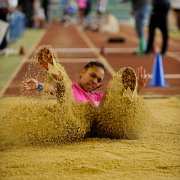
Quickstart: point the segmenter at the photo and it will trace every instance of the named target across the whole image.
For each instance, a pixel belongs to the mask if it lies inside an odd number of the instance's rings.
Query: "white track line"
[[[106,59],[107,58],[105,58],[100,54],[98,50],[92,42],[87,36],[84,32],[84,31],[79,28],[76,27],[75,29],[76,29],[79,35],[90,48],[95,55],[97,56],[98,60],[102,62],[105,66],[106,68],[113,77],[115,73],[115,71],[111,66]]]
[[[92,61],[96,61],[99,59],[97,58],[59,58],[57,59],[59,63],[78,63],[76,62],[80,63],[83,62],[81,63],[86,63]],[[33,63],[38,63],[38,61],[34,61]],[[31,58],[30,61],[32,60]]]
[[[85,62],[96,61],[99,59],[97,58],[61,58],[57,61],[59,61],[59,63],[75,63],[79,62],[79,63],[83,62],[84,63]]]
[[[0,98],[3,96],[6,90],[9,86],[13,80],[16,76],[19,71],[28,59],[28,58],[33,52],[38,43],[40,42],[46,31],[44,31],[34,43],[30,50],[30,51],[27,52],[21,61],[20,65],[16,68],[11,77],[5,85],[0,92]]]
[[[87,53],[93,53],[97,51],[100,53],[102,49],[102,48],[54,48],[54,51],[57,53],[84,53],[84,54]],[[136,49],[137,51],[137,48],[103,48],[103,51],[105,53],[131,53],[135,52]],[[167,56],[176,60],[180,62],[180,52],[167,52]]]
[[[180,79],[180,74],[164,74],[165,78],[168,79]],[[152,74],[151,73],[150,78],[152,78]]]
[[[167,56],[175,59],[179,62],[180,62],[180,55],[178,55],[172,52],[168,52],[167,55]]]
[[[88,48],[54,48],[52,49],[56,52],[63,53],[92,53],[93,52],[92,49]]]
[[[54,48],[53,50],[58,53],[92,53],[97,50],[100,52],[102,49],[102,48]],[[105,48],[103,49],[104,51],[106,53],[130,53],[134,52],[137,48]]]

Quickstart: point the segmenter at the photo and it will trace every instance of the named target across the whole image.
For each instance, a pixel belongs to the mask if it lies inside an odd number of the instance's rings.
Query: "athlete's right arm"
[[[37,80],[33,78],[30,78],[26,80],[23,82],[24,87],[26,91],[31,91],[35,90],[40,91],[38,92],[44,91],[48,92],[53,93],[55,92],[54,87],[53,85],[42,83]]]
[[[36,90],[38,87],[38,83],[39,83],[36,79],[32,78],[28,78],[30,79],[25,80],[23,83],[25,90],[28,91]],[[42,83],[41,85],[43,86]]]

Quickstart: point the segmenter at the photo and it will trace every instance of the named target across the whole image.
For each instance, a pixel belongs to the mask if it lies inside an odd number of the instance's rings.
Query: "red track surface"
[[[51,24],[47,30],[46,33],[38,45],[46,44],[50,45],[54,48],[88,48],[87,43],[83,39],[81,33],[78,33],[76,27],[72,26],[64,27],[58,24]],[[141,66],[145,67],[151,75],[155,57],[153,55],[149,57],[145,56],[136,56],[129,52],[127,53],[107,53],[103,54],[107,61],[114,70],[117,71],[122,67],[126,66],[130,66],[136,69],[137,67]],[[137,39],[133,27],[129,26],[121,25],[121,32],[115,36],[125,37],[125,43],[119,43],[113,44],[107,42],[107,38],[111,35],[103,35],[96,32],[85,31],[86,36],[91,40],[95,47],[100,48],[104,47],[106,53],[106,48],[137,48]],[[66,69],[68,74],[72,81],[76,81],[79,77],[79,73],[84,65],[89,59],[93,60],[98,59],[97,55],[92,52],[86,53],[72,53],[74,52],[67,53],[63,53],[58,54],[61,63]],[[170,37],[169,46],[169,52],[173,52],[170,54],[176,55],[176,59],[168,56],[163,57],[164,70],[165,74],[180,74],[180,45],[180,41]],[[152,87],[148,85],[142,92],[143,95],[154,95],[171,96],[180,95],[180,78],[169,78],[165,80],[169,86],[163,88],[161,87]],[[24,78],[30,64],[30,57],[17,74],[10,85],[5,92],[4,96],[20,96],[20,83]],[[43,71],[36,62],[33,66],[33,77],[38,76],[39,81],[43,79]],[[111,77],[111,73],[107,73],[105,84],[104,88],[100,89],[103,91],[107,84]],[[160,42],[157,37],[155,42]]]

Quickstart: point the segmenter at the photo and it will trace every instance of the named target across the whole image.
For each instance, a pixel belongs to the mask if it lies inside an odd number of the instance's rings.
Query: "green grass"
[[[21,62],[24,57],[19,55],[7,55],[9,56],[0,55],[0,92],[2,89],[12,76],[12,75],[18,67],[19,66]],[[24,33],[22,37],[15,42],[9,45],[8,48],[11,48],[17,51],[19,51],[19,49],[22,45],[24,48],[26,54],[29,50],[30,50],[33,45],[41,35],[44,31],[44,30],[27,29]]]

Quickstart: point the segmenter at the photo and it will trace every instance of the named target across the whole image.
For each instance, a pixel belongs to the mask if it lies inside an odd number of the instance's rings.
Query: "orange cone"
[[[19,50],[19,55],[24,55],[25,53],[23,46],[21,46]]]
[[[103,45],[100,50],[100,54],[103,55],[105,54],[105,50]]]

